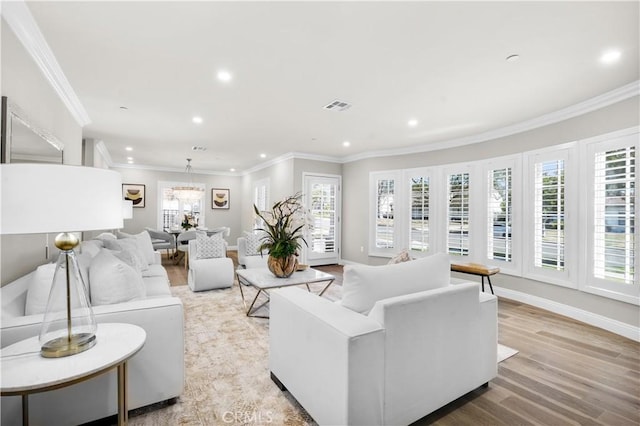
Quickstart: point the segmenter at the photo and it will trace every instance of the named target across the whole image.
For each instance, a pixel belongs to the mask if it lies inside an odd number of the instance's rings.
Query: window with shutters
[[[513,200],[512,196],[513,180],[513,171],[511,167],[490,170],[488,174],[489,183],[487,197],[487,258],[493,260],[508,262],[512,262],[513,250],[512,236],[513,220]]]
[[[597,139],[587,143],[586,154],[587,178],[585,195],[589,208],[586,221],[589,231],[587,242],[587,275],[586,284],[581,286],[587,291],[637,304],[639,303],[640,290],[637,276],[635,272],[638,260],[635,254],[637,235],[635,224],[637,209],[635,193],[636,179],[635,159],[638,146],[638,133],[627,134],[623,133]]]
[[[447,216],[447,250],[450,254],[462,256],[470,254],[469,227],[470,210],[469,198],[470,194],[469,189],[469,173],[456,173],[448,175],[448,193]]]
[[[258,180],[253,184],[253,198],[252,203],[261,211],[266,211],[269,207],[269,185],[270,183],[268,178],[264,179]],[[254,214],[254,229],[258,228],[262,228],[264,224],[262,220]]]
[[[427,176],[413,176],[408,179],[410,188],[410,210],[409,247],[410,251],[417,253],[425,253],[429,251],[430,245],[430,231],[429,233],[430,219],[429,205],[430,197],[430,178]]]
[[[175,229],[180,228],[185,215],[191,216],[195,222],[196,220],[199,227],[205,227],[205,216],[203,213],[203,208],[205,200],[205,184],[201,183],[189,183],[188,185],[192,185],[203,189],[201,198],[196,200],[180,200],[173,195],[173,187],[184,186],[188,184],[181,182],[158,182],[159,204],[158,229],[168,230],[172,228]]]
[[[540,162],[535,163],[535,190],[534,215],[535,219],[534,238],[534,263],[536,267],[561,271],[565,270],[565,161],[560,159]]]

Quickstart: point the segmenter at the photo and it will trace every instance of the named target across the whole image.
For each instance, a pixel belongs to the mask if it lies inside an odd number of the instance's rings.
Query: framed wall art
[[[212,209],[229,209],[230,201],[230,190],[226,189],[212,188],[212,201],[211,203]]]
[[[123,199],[132,201],[134,208],[145,208],[145,184],[122,184]]]

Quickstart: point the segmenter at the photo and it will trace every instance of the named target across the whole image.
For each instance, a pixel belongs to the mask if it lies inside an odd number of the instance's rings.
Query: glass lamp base
[[[97,342],[95,334],[89,333],[79,333],[77,334],[72,334],[70,338],[66,337],[61,337],[50,340],[41,346],[41,356],[47,358],[58,358],[73,355],[87,350],[94,346]]]

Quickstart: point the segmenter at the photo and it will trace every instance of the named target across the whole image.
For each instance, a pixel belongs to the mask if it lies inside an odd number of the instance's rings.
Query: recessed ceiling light
[[[134,161],[132,160],[128,160],[128,164],[134,164]]]
[[[203,120],[202,117],[198,116],[194,116],[192,119],[193,123],[200,124],[204,121]]]
[[[416,119],[410,119],[407,124],[409,125],[407,126],[413,127],[417,126],[418,122]]]
[[[610,50],[606,52],[600,57],[600,61],[605,64],[610,64],[618,61],[621,57],[621,51],[619,50]]]
[[[514,54],[507,56],[506,59],[507,62],[515,62],[519,60],[520,56],[517,54]]]
[[[132,151],[133,149],[132,147],[128,146],[124,148],[126,149],[124,150],[128,151]]]
[[[217,73],[217,77],[220,81],[227,82],[231,80],[233,78],[232,77],[231,73],[225,70],[222,70]]]
[[[266,154],[265,153],[261,153],[263,154],[260,154],[261,159],[262,158],[266,158]]]
[[[350,142],[349,141],[345,141],[341,144],[345,147],[349,147],[350,146]]]
[[[127,157],[127,160],[132,161],[133,161],[133,157]]]
[[[234,172],[237,170],[234,168],[230,168],[229,170],[230,172]]]

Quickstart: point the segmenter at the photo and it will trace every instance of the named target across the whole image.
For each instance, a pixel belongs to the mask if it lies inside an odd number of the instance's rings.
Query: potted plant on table
[[[269,250],[268,267],[275,276],[284,278],[290,276],[297,268],[298,264],[297,257],[298,251],[301,247],[301,242],[308,245],[303,235],[304,227],[308,224],[306,211],[301,203],[302,193],[297,193],[275,203],[270,211],[260,211],[254,204],[254,210],[257,216],[262,219],[263,227],[256,230],[264,232],[258,251]]]

